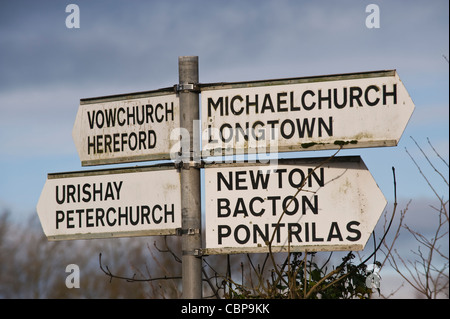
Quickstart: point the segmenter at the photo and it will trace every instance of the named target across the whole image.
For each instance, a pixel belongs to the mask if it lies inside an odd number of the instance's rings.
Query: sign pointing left
[[[172,88],[168,88],[154,91],[85,99],[81,100],[72,133],[77,150],[83,166],[164,159],[170,159],[170,151],[172,147],[178,140],[171,140],[170,135],[175,128],[179,128],[179,99]]]
[[[155,235],[167,235],[176,234],[176,229],[181,227],[181,208],[180,175],[176,170],[152,166],[144,167],[49,174],[37,205],[37,210],[44,232],[49,240],[83,239]]]

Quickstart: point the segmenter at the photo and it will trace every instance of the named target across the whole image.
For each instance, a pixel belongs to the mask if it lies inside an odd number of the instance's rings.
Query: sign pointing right
[[[269,252],[268,242],[271,242],[272,252],[289,251],[311,251],[362,250],[367,242],[383,211],[387,202],[361,158],[356,155],[346,157],[279,160],[278,165],[236,164],[212,164],[205,167],[205,204],[206,254],[241,253]]]
[[[396,146],[414,110],[414,104],[395,70],[388,70],[346,74],[246,82],[209,84],[202,86],[202,131],[204,135],[203,152],[204,156],[217,155],[229,155],[255,152],[255,148],[263,148],[272,152],[301,151],[346,148]]]

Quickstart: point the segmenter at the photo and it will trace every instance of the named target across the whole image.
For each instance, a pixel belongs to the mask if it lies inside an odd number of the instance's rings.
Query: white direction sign
[[[86,99],[81,99],[72,134],[83,166],[149,160],[170,159],[170,151],[172,147],[178,140],[171,140],[170,135],[173,129],[179,128],[179,97],[173,92],[173,88],[168,88],[155,91]]]
[[[396,146],[414,110],[414,104],[395,70],[336,75],[248,82],[203,85],[201,94],[202,112],[203,155],[228,155],[266,151],[275,152],[312,150],[365,147]]]
[[[181,206],[180,177],[178,172],[174,169],[165,169],[158,167],[137,167],[135,168],[89,171],[55,174],[49,174],[37,205],[37,210],[44,232],[49,240],[84,239],[97,238],[176,234],[176,229],[181,227]]]
[[[359,250],[363,249],[386,205],[386,200],[361,158],[357,157],[340,157],[329,160],[325,158],[307,159],[280,160],[277,166],[265,166],[249,164],[220,164],[210,165],[205,168],[205,254],[269,252],[267,243],[272,240],[271,247],[273,252],[289,251],[314,251]],[[302,190],[295,196],[297,189],[303,185]]]

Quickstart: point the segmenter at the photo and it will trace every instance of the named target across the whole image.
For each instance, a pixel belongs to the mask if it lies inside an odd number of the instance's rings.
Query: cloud
[[[436,6],[414,1],[408,6],[388,2],[380,4],[382,24],[379,30],[370,30],[365,27],[366,12],[364,4],[352,1],[315,3],[294,1],[264,1],[255,6],[253,1],[237,1],[217,2],[213,1],[149,2],[138,1],[131,4],[116,0],[108,3],[80,1],[81,29],[66,29],[64,22],[66,15],[64,5],[46,1],[21,11],[12,3],[4,10],[12,15],[2,24],[1,35],[2,51],[0,83],[3,91],[17,85],[21,87],[39,85],[38,79],[56,83],[108,83],[112,84],[145,83],[152,84],[173,82],[176,77],[176,59],[178,55],[200,55],[201,69],[206,78],[232,69],[236,78],[250,78],[249,73],[273,75],[298,76],[348,72],[384,68],[407,68],[412,66],[430,69],[429,51],[441,42],[444,48],[447,43],[444,18],[436,19]]]
[[[30,157],[35,156],[69,152],[73,145],[69,146],[67,142],[67,136],[70,136],[71,129],[76,112],[78,100],[74,99],[71,101],[70,94],[66,91],[59,91],[52,87],[47,93],[41,89],[36,91],[29,90],[4,93],[0,96],[0,109],[3,116],[0,119],[0,147],[4,156],[21,156]]]
[[[198,55],[200,64],[200,81],[204,83],[255,80],[366,71],[396,68],[416,106],[416,110],[398,149],[356,150],[343,155],[364,154],[364,160],[371,165],[371,171],[381,173],[375,178],[390,191],[391,187],[390,168],[394,162],[409,184],[403,189],[415,194],[426,192],[423,185],[415,185],[414,169],[403,149],[410,134],[416,137],[429,136],[436,146],[448,144],[448,64],[441,56],[448,53],[448,1],[380,1],[381,29],[367,29],[365,25],[365,3],[358,1],[241,1],[98,1],[78,0],[81,20],[80,29],[67,29],[65,23],[67,2],[43,1],[8,1],[2,4],[0,15],[0,146],[3,155],[32,158],[37,155],[52,157],[59,154],[73,155],[78,160],[71,133],[80,98],[152,90],[178,83],[177,57],[181,55]],[[448,145],[444,154],[448,157]]]

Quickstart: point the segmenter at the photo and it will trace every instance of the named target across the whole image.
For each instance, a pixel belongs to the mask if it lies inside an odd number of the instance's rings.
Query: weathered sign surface
[[[81,100],[72,133],[77,150],[83,166],[105,164],[151,160],[170,159],[170,150],[177,140],[171,140],[170,135],[174,128],[179,128],[179,99],[172,88],[146,92],[95,98]]]
[[[167,235],[176,233],[176,229],[181,227],[181,204],[180,181],[179,173],[174,169],[170,169],[152,166],[121,169],[73,172],[70,173],[49,174],[37,205],[37,210],[44,232],[49,240],[79,239],[155,235]]]
[[[361,158],[349,157],[280,160],[277,166],[249,164],[224,164],[206,165],[205,170],[205,249],[205,254],[269,252],[268,243],[271,242],[272,252],[289,251],[306,251],[359,250],[363,249],[386,205],[386,200]]]
[[[236,153],[252,153],[256,148],[273,152],[296,151],[346,148],[389,146],[396,146],[414,110],[414,104],[395,70],[348,74],[234,83],[223,83],[203,85],[201,98],[202,114],[203,154],[207,156],[212,155],[232,155]]]

